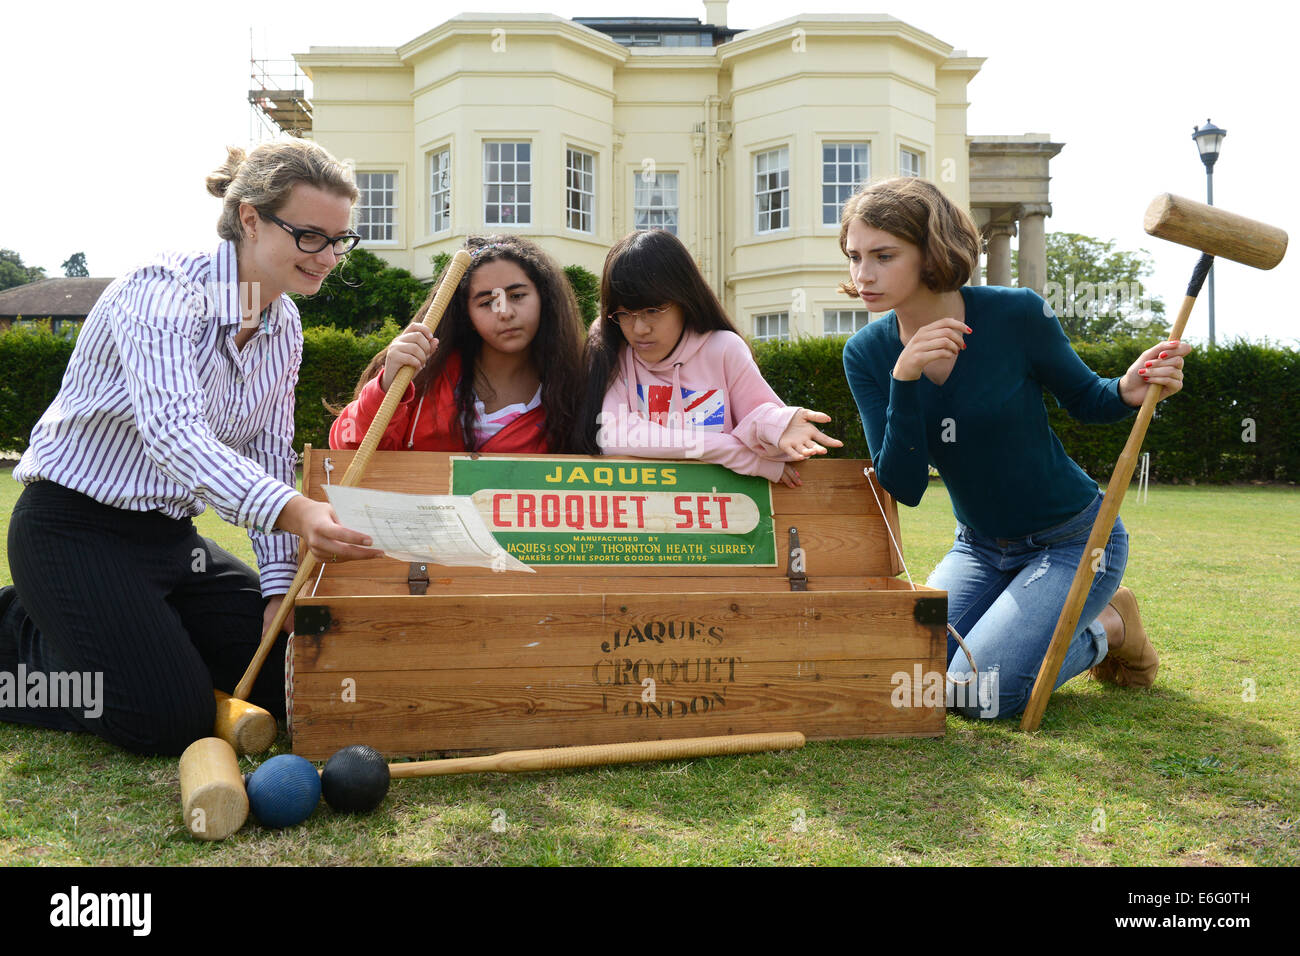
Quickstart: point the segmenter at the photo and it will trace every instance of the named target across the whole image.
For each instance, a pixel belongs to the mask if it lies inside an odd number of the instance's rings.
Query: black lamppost
[[[1214,165],[1218,157],[1222,141],[1226,135],[1226,130],[1217,127],[1207,118],[1206,124],[1198,129],[1194,128],[1193,137],[1207,172],[1207,204],[1213,205],[1212,175]],[[1209,273],[1209,345],[1212,349],[1215,344],[1215,307],[1213,266]]]

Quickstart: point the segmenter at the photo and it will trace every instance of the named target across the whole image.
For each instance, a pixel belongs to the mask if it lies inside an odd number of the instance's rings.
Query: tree
[[[564,272],[576,296],[584,325],[589,329],[597,316],[600,291],[600,279],[584,267],[575,264],[564,267]]]
[[[90,275],[86,262],[86,257],[84,252],[76,252],[61,264],[65,277],[89,277]]]
[[[1138,337],[1148,340],[1168,333],[1169,326],[1164,317],[1164,304],[1159,298],[1150,296],[1144,279],[1151,275],[1153,268],[1147,251],[1130,252],[1116,249],[1114,240],[1101,240],[1075,233],[1049,233],[1046,238],[1047,280],[1042,294],[1072,341],[1108,342]],[[1018,273],[1018,261],[1013,255],[1013,272]]]
[[[46,278],[43,267],[29,267],[24,265],[20,254],[10,249],[0,249],[0,291],[13,287]]]
[[[329,274],[316,295],[308,297],[295,296],[304,327],[325,326],[351,330],[359,334],[368,334],[380,326],[390,317],[401,327],[408,325],[426,296],[427,286],[405,269],[391,267],[379,257],[363,249],[357,249],[352,252]]]

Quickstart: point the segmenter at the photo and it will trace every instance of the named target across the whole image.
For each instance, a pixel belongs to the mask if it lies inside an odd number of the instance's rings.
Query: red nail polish
[[[968,326],[966,326],[965,329],[966,333],[972,333],[973,330]]]
[[[1167,352],[1163,352],[1159,353],[1159,359],[1163,359],[1167,357]]]
[[[1143,375],[1145,377],[1148,373],[1147,369],[1144,368],[1139,370],[1139,373]]]

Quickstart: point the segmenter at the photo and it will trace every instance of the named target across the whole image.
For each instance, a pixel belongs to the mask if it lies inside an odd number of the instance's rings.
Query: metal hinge
[[[309,636],[318,636],[324,633],[330,627],[332,620],[329,608],[325,606],[313,605],[299,605],[294,608],[294,635]]]
[[[948,602],[947,598],[922,597],[916,599],[913,612],[915,620],[921,625],[943,627],[947,624],[948,614]]]
[[[429,578],[426,563],[416,562],[411,562],[408,571],[408,587],[410,595],[426,595],[429,584]]]
[[[787,575],[791,591],[807,591],[806,559],[804,551],[800,545],[797,527],[791,526],[789,530],[789,545],[787,569]]]

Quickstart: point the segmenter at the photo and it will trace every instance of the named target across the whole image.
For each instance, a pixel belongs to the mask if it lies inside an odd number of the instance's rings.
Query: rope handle
[[[325,457],[323,464],[323,470],[325,474],[325,483],[327,486],[331,484],[331,473],[336,468],[331,457]],[[319,569],[310,596],[315,596],[326,567],[326,562],[320,562]]]
[[[909,571],[900,547],[896,539],[881,500],[875,488],[876,474],[873,467],[869,467],[863,470],[881,514],[892,545],[902,565],[909,584],[913,590],[917,590]],[[946,626],[948,632],[955,638],[970,663],[972,671],[970,678],[962,681],[956,680],[945,674],[945,679],[957,686],[965,687],[975,682],[978,676],[978,669],[975,659],[961,636],[950,623]]]

